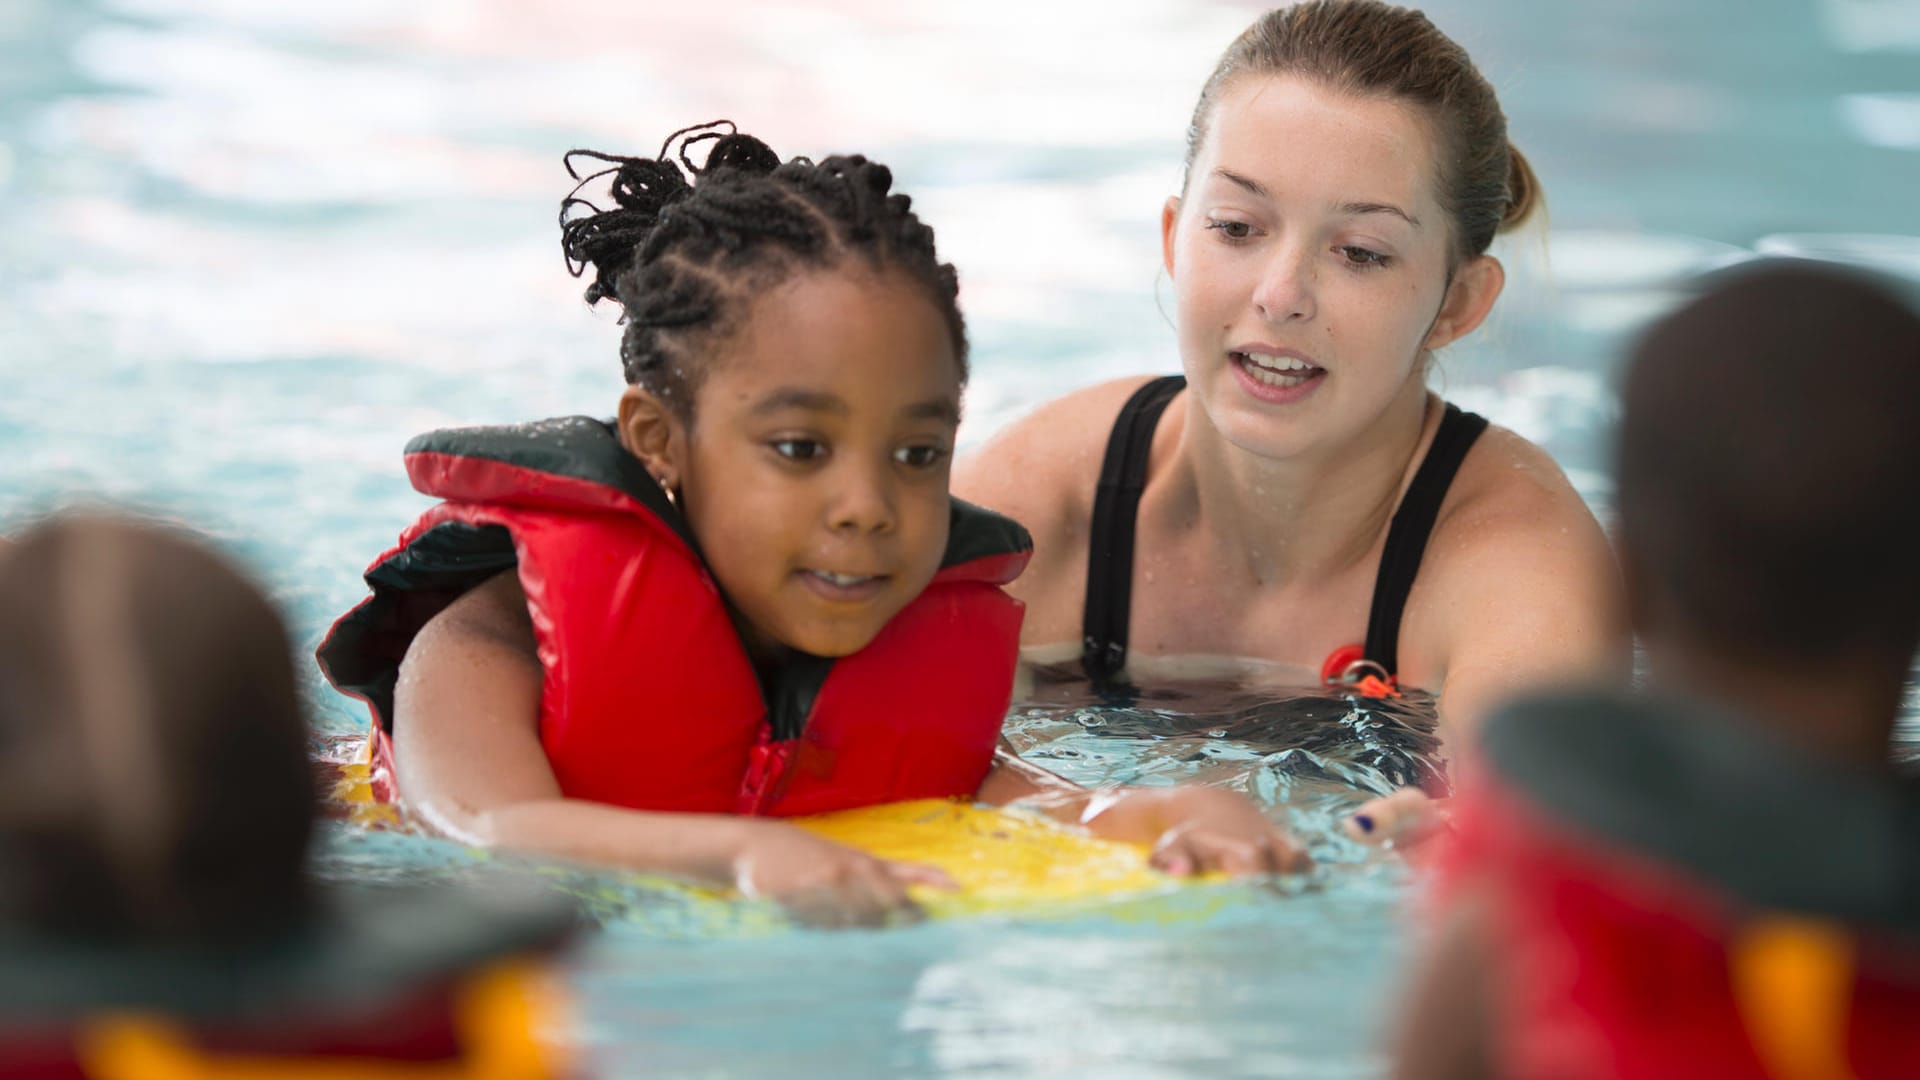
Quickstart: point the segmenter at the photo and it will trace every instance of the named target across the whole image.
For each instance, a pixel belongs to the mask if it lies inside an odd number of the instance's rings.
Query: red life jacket
[[[544,675],[539,723],[541,741],[564,795],[643,810],[800,815],[905,799],[972,795],[990,767],[1013,682],[1022,607],[999,587],[1017,576],[1030,555],[1031,539],[1014,521],[955,500],[948,548],[934,581],[858,653],[837,659],[802,658],[763,692],[719,591],[672,504],[604,422],[576,417],[525,425],[435,432],[410,442],[405,461],[415,488],[447,500],[424,514],[365,574],[374,595],[336,622],[318,653],[333,685],[370,703],[383,743],[392,726],[392,691],[400,659],[420,626],[460,594],[507,568],[516,568],[528,602]]]
[[[566,1018],[565,1000],[554,996],[555,954],[572,935],[576,917],[570,904],[502,882],[486,889],[331,887],[317,917],[279,937],[253,945],[196,946],[186,943],[105,943],[29,934],[16,927],[0,936],[0,1076],[83,1080],[175,1076],[266,1076],[422,1078],[559,1077],[574,1071],[547,1041]]]
[[[1753,725],[1690,706],[1571,695],[1510,709],[1487,724],[1484,768],[1460,801],[1457,838],[1442,862],[1438,900],[1471,886],[1488,906],[1498,1076],[1576,1080],[1587,1077],[1920,1077],[1920,914],[1915,791],[1889,779],[1809,761]]]

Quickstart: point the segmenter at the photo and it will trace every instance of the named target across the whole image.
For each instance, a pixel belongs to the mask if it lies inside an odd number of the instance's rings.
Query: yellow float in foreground
[[[790,823],[830,840],[856,847],[882,858],[928,864],[942,869],[962,887],[957,892],[917,886],[912,894],[932,918],[988,914],[1046,915],[1096,907],[1105,901],[1165,892],[1191,882],[1162,874],[1148,866],[1148,852],[1143,846],[1098,838],[1035,813],[977,805],[957,800],[924,799],[791,819]],[[403,826],[395,807],[377,801],[371,792],[368,754],[363,750],[344,760],[330,761],[331,799],[349,822],[371,829]]]

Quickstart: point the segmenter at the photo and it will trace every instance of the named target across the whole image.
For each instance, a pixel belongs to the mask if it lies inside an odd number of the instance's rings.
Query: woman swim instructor
[[[1503,289],[1503,267],[1486,253],[1495,233],[1523,222],[1539,199],[1537,181],[1509,139],[1493,90],[1460,48],[1419,13],[1370,0],[1315,0],[1264,14],[1230,46],[1203,90],[1190,127],[1184,189],[1162,209],[1163,262],[1174,287],[1183,377],[1116,380],[1073,393],[1016,422],[956,469],[955,493],[1022,520],[1035,536],[1035,560],[1012,591],[1027,603],[1024,646],[1072,645],[1093,677],[1149,676],[1182,655],[1234,656],[1348,676],[1373,670],[1438,695],[1443,728],[1455,738],[1506,693],[1542,681],[1623,677],[1628,654],[1615,566],[1600,527],[1548,455],[1522,438],[1446,404],[1426,387],[1432,353],[1476,330]]]

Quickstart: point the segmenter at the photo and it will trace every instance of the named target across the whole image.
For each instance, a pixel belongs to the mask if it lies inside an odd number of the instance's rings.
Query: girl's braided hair
[[[595,270],[584,297],[589,304],[612,297],[625,309],[621,355],[626,381],[658,396],[680,416],[688,419],[705,350],[737,329],[753,298],[805,269],[834,267],[857,252],[873,271],[898,270],[923,286],[945,319],[964,385],[967,348],[955,269],[936,255],[933,230],[914,215],[908,195],[891,191],[892,171],[859,155],[829,157],[817,163],[800,156],[783,163],[765,143],[722,121],[679,130],[665,140],[657,159],[628,157],[573,149],[562,159],[577,185],[561,205],[559,220],[569,271],[576,277]],[[587,183],[608,175],[614,208],[603,210],[578,194]],[[583,176],[573,163],[576,156],[604,162],[607,167]],[[696,166],[690,151],[711,142],[704,161]]]

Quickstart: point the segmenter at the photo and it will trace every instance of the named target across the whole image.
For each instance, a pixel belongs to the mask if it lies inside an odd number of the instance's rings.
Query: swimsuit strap
[[[1151,380],[1139,387],[1120,410],[1110,434],[1095,497],[1090,526],[1090,542],[1083,624],[1082,668],[1095,683],[1104,683],[1120,672],[1126,659],[1137,508],[1146,482],[1151,445],[1159,419],[1169,401],[1187,385],[1184,375],[1170,375]]]
[[[1154,379],[1139,387],[1120,410],[1109,437],[1092,513],[1083,631],[1082,667],[1095,684],[1109,681],[1123,669],[1127,653],[1137,508],[1145,483],[1152,438],[1165,405],[1187,385],[1183,375]],[[1390,676],[1397,673],[1399,632],[1405,606],[1441,505],[1466,454],[1488,425],[1487,419],[1447,403],[1433,440],[1393,516],[1377,573],[1363,657],[1379,664]]]
[[[1440,507],[1462,460],[1489,423],[1485,418],[1448,403],[1431,444],[1393,516],[1377,573],[1370,613],[1364,657],[1381,665],[1390,676],[1398,673],[1397,645],[1403,612]]]

